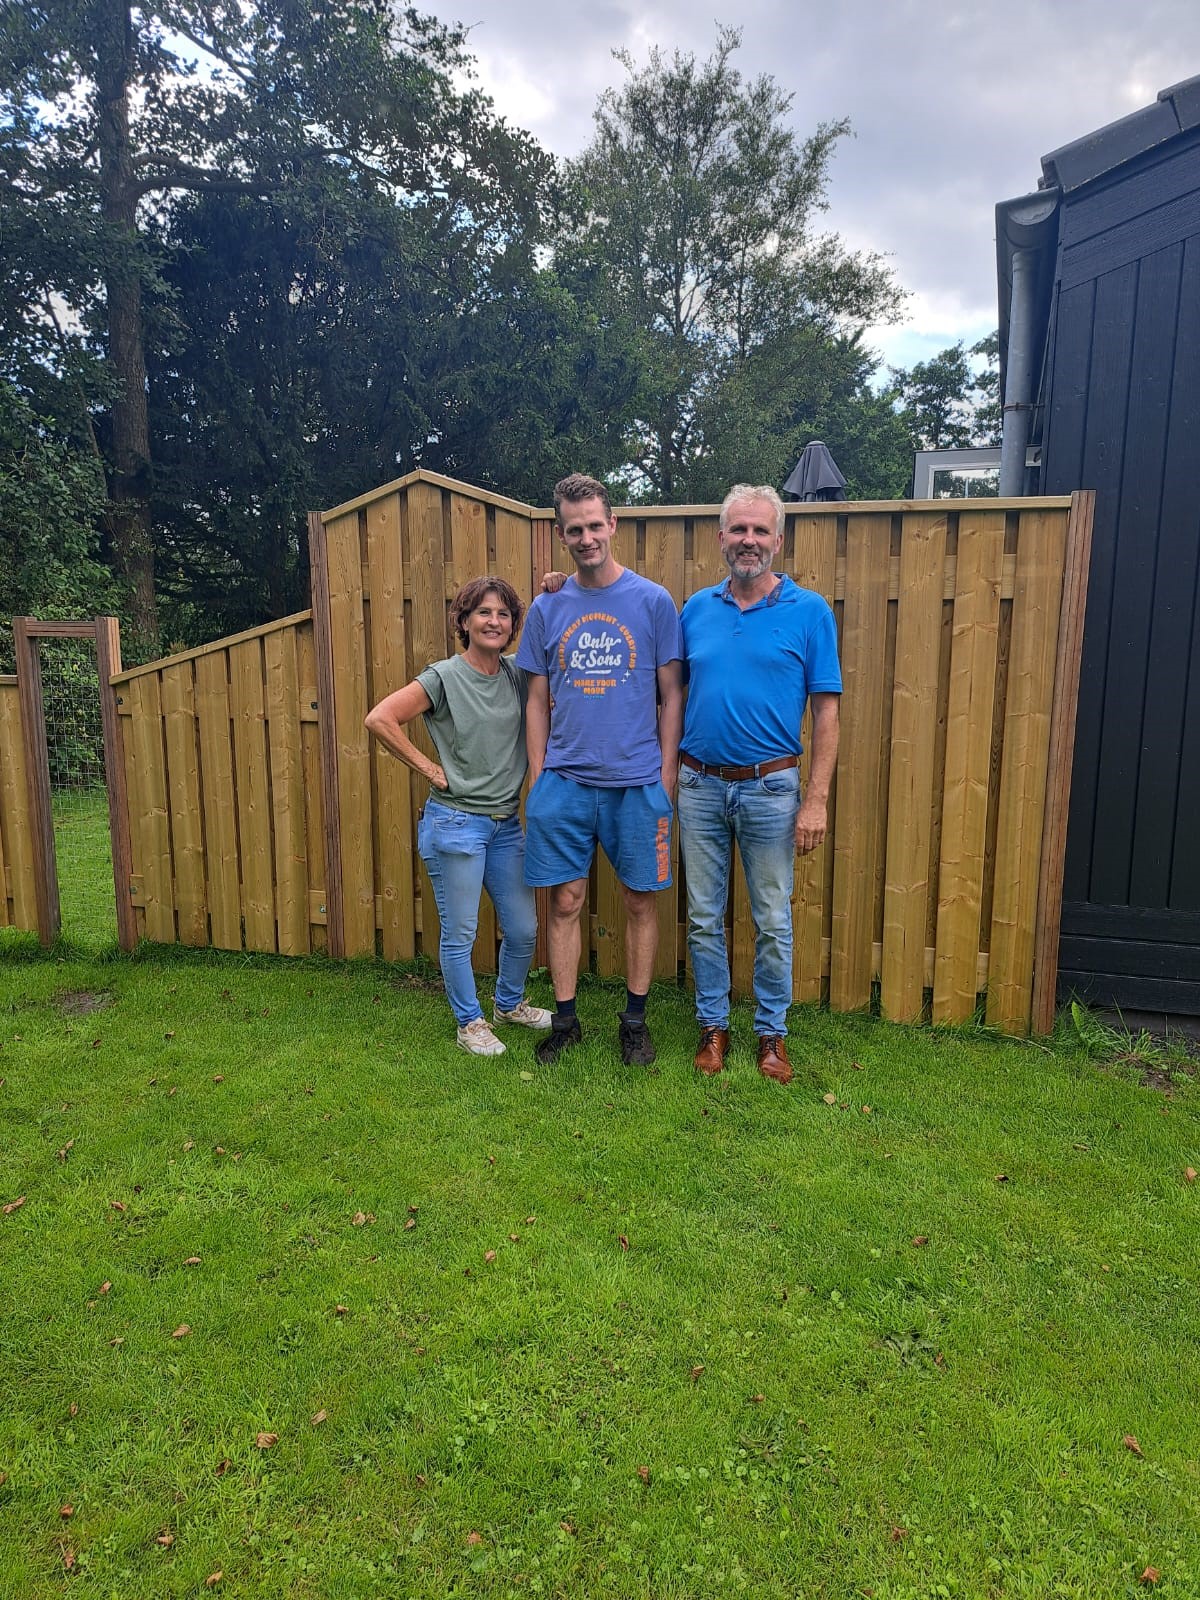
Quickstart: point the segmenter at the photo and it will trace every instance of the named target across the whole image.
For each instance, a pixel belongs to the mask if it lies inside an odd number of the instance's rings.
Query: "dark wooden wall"
[[[1200,136],[1177,141],[1063,198],[1056,283],[1042,393],[1043,494],[1086,485],[1097,492],[1065,874],[1059,988],[1125,1007],[1200,1013]]]

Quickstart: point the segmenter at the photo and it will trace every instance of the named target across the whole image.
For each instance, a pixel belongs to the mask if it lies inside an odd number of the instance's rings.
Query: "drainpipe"
[[[1016,497],[1025,494],[1026,455],[1032,415],[1032,335],[1035,251],[1029,248],[1016,248],[1011,257],[1011,291],[1005,392],[1004,396],[999,491],[1000,497]]]

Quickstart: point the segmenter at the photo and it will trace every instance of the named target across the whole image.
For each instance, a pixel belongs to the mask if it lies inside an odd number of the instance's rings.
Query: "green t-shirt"
[[[483,675],[459,655],[430,665],[416,678],[430,699],[432,709],[423,716],[449,783],[448,791],[431,790],[431,798],[436,802],[479,815],[505,816],[515,811],[527,768],[524,728],[527,691],[525,675],[503,656],[496,676]]]

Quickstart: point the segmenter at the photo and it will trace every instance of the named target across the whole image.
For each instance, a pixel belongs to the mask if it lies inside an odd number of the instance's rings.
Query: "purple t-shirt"
[[[657,731],[657,668],[682,657],[682,637],[674,601],[664,588],[626,568],[614,583],[602,589],[584,589],[572,576],[556,595],[538,595],[528,612],[515,660],[527,672],[548,678],[552,712],[545,768],[587,786],[604,788],[648,785],[660,779],[661,761]]]

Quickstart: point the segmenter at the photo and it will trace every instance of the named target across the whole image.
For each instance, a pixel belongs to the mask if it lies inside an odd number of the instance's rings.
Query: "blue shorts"
[[[661,783],[621,788],[588,787],[545,769],[529,794],[526,805],[525,883],[533,887],[548,887],[588,877],[597,841],[602,846],[621,883],[634,891],[654,891],[671,886],[671,804]]]

